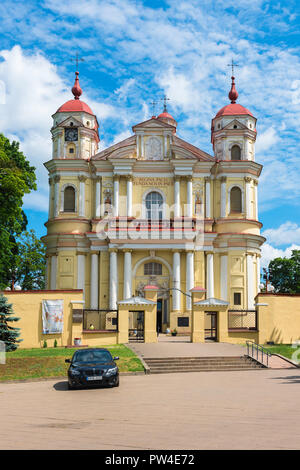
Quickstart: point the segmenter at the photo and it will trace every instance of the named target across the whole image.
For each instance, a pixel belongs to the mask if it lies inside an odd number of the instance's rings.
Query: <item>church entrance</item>
[[[144,342],[144,311],[129,311],[128,319],[129,325],[128,332],[128,336],[129,342]]]
[[[163,301],[162,299],[158,299],[157,302],[157,320],[156,324],[157,332],[158,334],[162,332],[163,316]]]
[[[217,317],[218,313],[216,312],[205,312],[205,341],[217,341]]]

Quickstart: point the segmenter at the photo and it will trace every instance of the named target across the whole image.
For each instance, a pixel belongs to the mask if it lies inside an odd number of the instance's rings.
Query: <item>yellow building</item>
[[[132,136],[102,151],[98,151],[98,122],[90,107],[80,99],[81,91],[77,72],[73,90],[74,98],[61,106],[53,116],[52,138],[53,142],[52,159],[45,164],[49,174],[50,195],[47,234],[44,238],[47,249],[47,289],[84,289],[85,308],[95,310],[118,310],[118,302],[144,296],[144,288],[148,285],[157,286],[157,330],[164,331],[169,328],[184,332],[191,331],[192,300],[189,292],[195,287],[205,289],[208,306],[226,302],[229,310],[250,311],[255,309],[254,299],[259,290],[260,274],[260,248],[265,239],[260,234],[261,224],[258,220],[257,186],[262,166],[255,161],[256,118],[245,108],[236,102],[238,96],[233,77],[229,98],[231,102],[222,108],[212,120],[211,137],[214,155],[210,155],[180,138],[177,133],[177,121],[167,112],[166,104],[161,114],[134,126]],[[212,332],[215,320],[213,315],[208,315],[206,329]]]

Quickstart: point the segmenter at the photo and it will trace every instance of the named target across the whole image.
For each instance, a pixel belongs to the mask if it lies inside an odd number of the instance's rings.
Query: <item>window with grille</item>
[[[159,263],[153,262],[148,263],[144,264],[144,275],[162,275],[162,265]]]
[[[241,150],[239,146],[238,145],[234,145],[231,149],[231,160],[236,160],[234,161],[241,160]]]
[[[163,197],[158,192],[154,191],[149,193],[146,197],[145,201],[146,205],[146,218],[152,220],[162,220],[163,210]]]
[[[240,188],[238,187],[234,187],[231,189],[230,196],[230,212],[242,213],[242,193]]]
[[[69,186],[65,188],[64,193],[64,212],[75,212],[75,189],[71,186]]]
[[[234,305],[241,305],[241,293],[234,293]]]

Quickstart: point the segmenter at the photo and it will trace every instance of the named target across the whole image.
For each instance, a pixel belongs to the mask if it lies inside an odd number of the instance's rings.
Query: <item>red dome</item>
[[[89,114],[94,115],[94,114],[89,106],[84,102],[78,99],[71,99],[58,108],[59,109],[55,112],[85,112]]]
[[[162,113],[158,116],[159,120],[161,118],[165,118],[175,120],[168,112],[164,112]]]
[[[219,117],[225,115],[248,115],[253,116],[253,114],[247,109],[241,105],[236,103],[231,103],[225,106],[221,109],[219,111],[216,115],[216,117]]]

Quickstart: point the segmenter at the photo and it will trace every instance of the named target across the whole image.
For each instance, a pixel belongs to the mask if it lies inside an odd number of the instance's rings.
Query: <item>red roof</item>
[[[225,115],[248,115],[253,116],[253,114],[247,109],[241,105],[236,103],[230,103],[222,108],[216,115],[216,117],[217,117]]]
[[[71,99],[58,108],[59,109],[55,112],[85,112],[89,114],[94,115],[94,114],[89,106],[84,102],[78,99]]]

